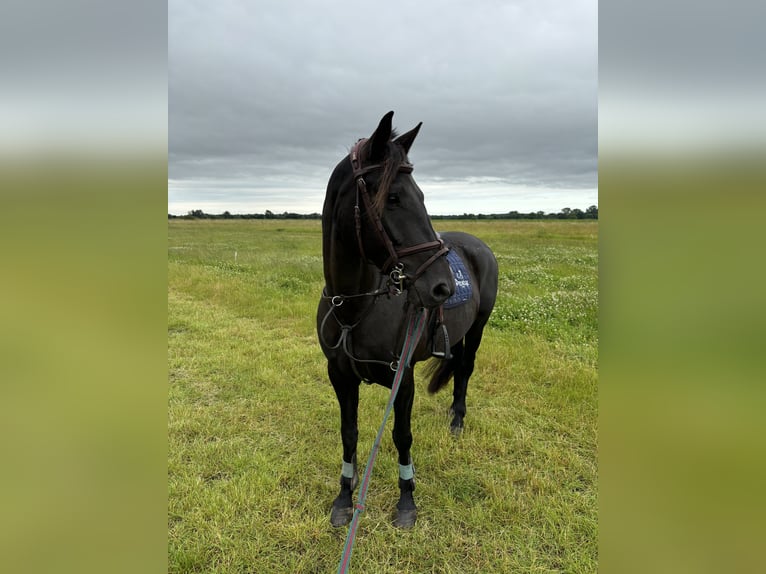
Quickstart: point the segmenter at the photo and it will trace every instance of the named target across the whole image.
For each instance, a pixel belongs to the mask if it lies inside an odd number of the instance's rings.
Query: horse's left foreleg
[[[414,385],[413,370],[409,369],[403,379],[394,404],[395,421],[392,435],[394,443],[398,451],[400,499],[397,504],[394,525],[403,528],[412,527],[415,523],[417,515],[417,508],[412,494],[415,489],[414,468],[410,451],[413,440],[411,430],[411,415],[414,397]]]

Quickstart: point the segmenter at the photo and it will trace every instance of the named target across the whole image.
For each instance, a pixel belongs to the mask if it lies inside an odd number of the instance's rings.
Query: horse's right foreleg
[[[351,521],[353,514],[353,490],[357,487],[358,477],[356,459],[356,454],[358,434],[357,419],[360,381],[354,377],[350,377],[341,373],[330,363],[328,373],[339,403],[341,422],[341,436],[343,448],[343,458],[340,482],[340,491],[333,503],[331,515],[331,524],[337,527],[344,526]]]

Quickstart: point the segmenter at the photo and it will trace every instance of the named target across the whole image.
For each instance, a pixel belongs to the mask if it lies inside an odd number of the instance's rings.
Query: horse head
[[[411,174],[413,167],[407,156],[422,124],[402,135],[397,135],[392,128],[393,111],[384,116],[371,136],[356,143],[347,157],[338,164],[329,180],[323,215],[325,270],[328,286],[333,284],[332,270],[363,279],[364,274],[361,270],[373,266],[388,279],[395,289],[406,289],[409,301],[417,306],[436,307],[450,297],[454,291],[452,276],[444,256],[448,250],[434,230],[424,203],[424,196]]]

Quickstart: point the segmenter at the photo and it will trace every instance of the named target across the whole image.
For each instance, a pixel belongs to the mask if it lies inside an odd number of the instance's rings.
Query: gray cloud
[[[225,1],[212,3],[171,0],[169,7],[169,211],[179,213],[198,207],[228,205],[251,212],[283,208],[306,212],[320,210],[327,176],[357,138],[369,135],[384,112],[394,109],[394,124],[404,131],[423,120],[424,126],[410,155],[416,166],[416,178],[428,196],[428,184],[439,185],[446,197],[441,197],[442,212],[534,210],[535,189],[542,203],[552,190],[568,190],[557,197],[563,202],[549,210],[595,204],[597,181],[597,23],[596,2],[515,2],[485,1],[476,3],[431,1],[412,3],[397,0],[385,3]],[[464,210],[458,192],[460,184],[488,190],[482,206]]]

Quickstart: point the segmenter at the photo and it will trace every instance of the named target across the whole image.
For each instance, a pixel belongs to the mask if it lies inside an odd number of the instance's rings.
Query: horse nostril
[[[434,299],[441,302],[447,300],[452,294],[452,293],[448,284],[444,282],[442,282],[435,285],[432,289],[432,295]]]

